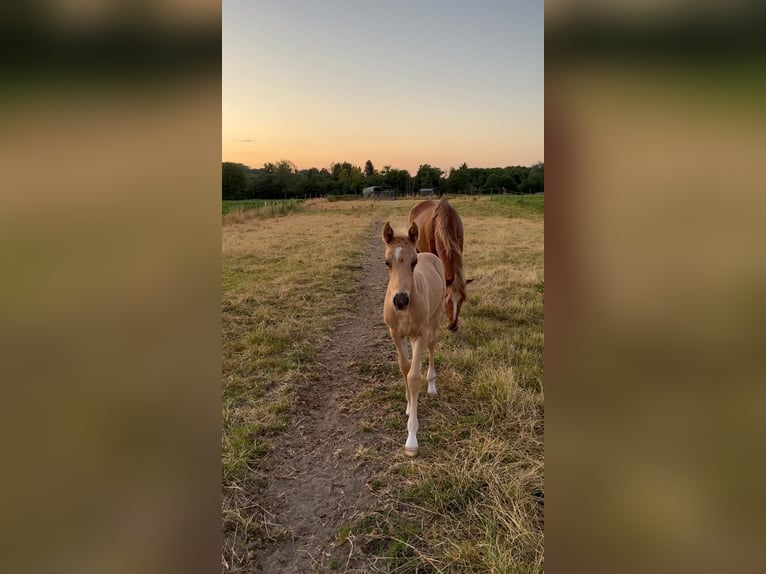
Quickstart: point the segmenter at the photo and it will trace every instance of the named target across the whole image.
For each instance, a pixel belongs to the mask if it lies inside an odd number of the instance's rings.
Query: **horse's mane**
[[[451,259],[453,263],[454,278],[451,288],[456,291],[465,299],[466,293],[466,285],[463,270],[463,256],[458,239],[458,233],[459,225],[457,213],[444,197],[437,205],[434,211],[433,220],[434,237],[445,258]]]

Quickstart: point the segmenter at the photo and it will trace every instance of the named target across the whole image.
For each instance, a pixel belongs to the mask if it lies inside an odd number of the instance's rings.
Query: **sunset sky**
[[[527,165],[544,160],[543,0],[377,0],[223,0],[222,161],[242,162],[254,168],[284,159],[294,162],[299,169],[329,167],[330,163],[347,161],[362,167],[369,158],[377,169],[389,165],[415,173],[424,162],[448,170],[465,162],[471,167]]]

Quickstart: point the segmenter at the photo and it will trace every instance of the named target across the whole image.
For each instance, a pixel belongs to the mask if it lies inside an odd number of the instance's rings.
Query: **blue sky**
[[[517,0],[460,2],[412,1],[359,1],[223,0],[223,107],[222,160],[237,161],[256,167],[268,161],[291,160],[300,168],[328,166],[333,161],[349,161],[360,166],[370,158],[378,169],[386,165],[417,171],[418,164],[429,163],[447,170],[464,162],[477,167],[527,165],[543,160],[543,3]]]

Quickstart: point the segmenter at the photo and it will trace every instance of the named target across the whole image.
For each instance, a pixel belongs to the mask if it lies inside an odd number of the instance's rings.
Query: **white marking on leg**
[[[406,403],[406,407],[405,414],[408,415],[410,414],[411,394],[408,386],[406,380],[407,375],[405,373],[405,385]]]
[[[435,383],[437,376],[434,366],[430,364],[428,374],[428,394],[433,395],[437,394],[437,391]]]
[[[418,448],[417,432],[419,429],[419,424],[417,418],[417,399],[413,397],[413,403],[407,426],[408,430],[408,436],[405,445],[405,450],[410,454],[414,454]]]
[[[420,366],[424,341],[421,337],[416,340],[412,341],[413,351],[411,368],[407,379],[410,398],[410,409],[407,426],[408,432],[408,436],[405,445],[405,454],[409,456],[415,456],[418,448],[417,433],[419,426],[417,416],[418,397],[421,383]]]
[[[417,430],[413,431],[409,431],[408,437],[404,448],[408,451],[413,452],[417,451],[418,447],[419,447],[416,434]]]
[[[452,300],[453,306],[453,322],[457,320],[457,303],[455,299]]]
[[[435,382],[437,375],[434,365],[435,332],[431,334],[432,339],[429,345],[429,367],[427,376],[428,384],[428,395],[435,395],[437,391],[436,392],[436,387]],[[438,329],[438,324],[433,330]]]

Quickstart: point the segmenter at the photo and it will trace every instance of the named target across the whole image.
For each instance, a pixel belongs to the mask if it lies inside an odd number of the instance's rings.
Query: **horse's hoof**
[[[433,391],[432,389],[428,389],[428,394],[433,396],[437,394],[437,391],[434,387]]]
[[[417,448],[405,447],[405,455],[409,457],[415,457],[417,454],[418,449]]]

